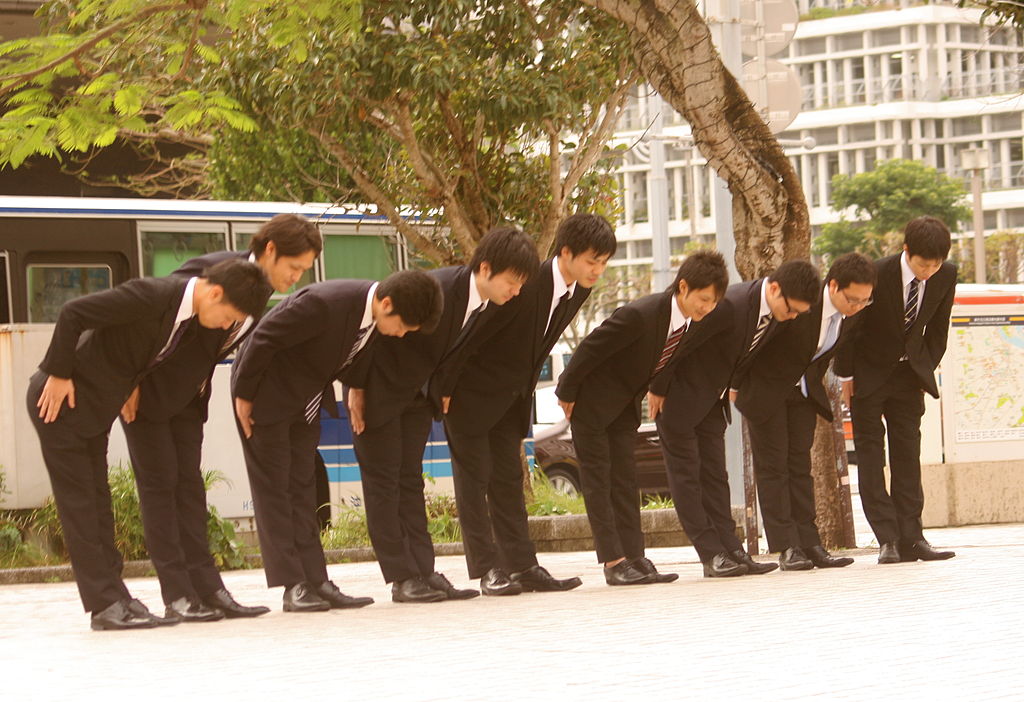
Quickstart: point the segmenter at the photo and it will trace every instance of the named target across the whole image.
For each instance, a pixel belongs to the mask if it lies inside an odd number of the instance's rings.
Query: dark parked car
[[[534,450],[536,464],[558,490],[570,494],[580,492],[579,465],[567,420],[535,433]],[[669,495],[666,473],[658,435],[654,423],[641,424],[637,431],[635,448],[637,481],[642,494]]]

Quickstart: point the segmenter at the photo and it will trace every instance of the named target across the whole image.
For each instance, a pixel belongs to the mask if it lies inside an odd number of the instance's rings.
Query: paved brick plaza
[[[582,575],[585,584],[578,591],[425,605],[393,605],[374,562],[330,566],[331,577],[348,593],[377,597],[377,604],[362,610],[287,615],[280,612],[280,590],[265,590],[262,571],[231,572],[224,579],[241,602],[270,604],[274,611],[263,618],[123,633],[90,631],[72,583],[0,586],[0,686],[5,700],[86,699],[147,699],[522,700],[842,699],[848,700],[901,699],[949,700],[1024,699],[1024,525],[932,530],[926,534],[933,543],[959,551],[953,561],[877,566],[874,551],[858,551],[856,564],[844,570],[781,573],[719,581],[702,579],[692,548],[654,549],[649,555],[664,570],[676,569],[682,576],[675,584],[609,589],[591,553],[541,554],[541,561],[557,576]],[[155,609],[160,599],[155,577],[128,581],[133,593]],[[438,564],[458,585],[467,583],[462,557],[443,557]]]

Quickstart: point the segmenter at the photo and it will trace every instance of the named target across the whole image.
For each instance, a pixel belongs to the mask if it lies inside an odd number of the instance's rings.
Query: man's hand
[[[449,410],[451,398],[450,396],[442,397],[442,410],[443,414],[447,414]]]
[[[251,438],[253,423],[251,416],[253,403],[251,401],[236,397],[235,400],[235,411],[245,438]]]
[[[558,404],[563,410],[566,419],[571,419],[572,414],[575,402],[569,402],[558,400]]]
[[[39,416],[46,423],[50,423],[56,420],[65,399],[67,399],[69,408],[75,408],[75,388],[71,378],[60,378],[49,374],[36,405],[40,409]]]
[[[121,410],[121,416],[125,422],[130,424],[135,420],[139,403],[140,387],[136,386],[128,397]]]
[[[359,435],[365,430],[364,412],[365,404],[365,390],[361,389],[349,388],[347,402],[351,426],[354,434]]]
[[[648,392],[647,395],[649,414],[652,420],[657,418],[658,414],[662,411],[665,399],[665,396],[657,395],[652,392]]]
[[[845,380],[841,382],[841,392],[842,400],[846,407],[850,409],[854,390],[854,381],[852,380]]]

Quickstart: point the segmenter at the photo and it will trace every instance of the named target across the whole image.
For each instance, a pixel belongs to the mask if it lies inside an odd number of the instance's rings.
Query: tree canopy
[[[834,177],[832,183],[832,207],[840,212],[852,208],[855,221],[848,221],[843,214],[839,222],[826,224],[813,245],[815,253],[832,257],[855,250],[877,257],[891,252],[899,243],[897,233],[901,231],[907,222],[917,216],[930,215],[942,220],[954,231],[958,230],[961,222],[970,218],[971,210],[965,203],[966,192],[963,183],[917,161],[897,159],[878,164],[874,170],[852,176],[840,174]]]

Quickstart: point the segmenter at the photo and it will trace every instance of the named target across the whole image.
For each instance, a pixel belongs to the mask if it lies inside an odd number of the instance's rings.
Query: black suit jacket
[[[462,326],[466,313],[473,270],[465,266],[454,266],[428,272],[442,288],[444,305],[441,318],[434,333],[411,332],[403,337],[381,337],[375,343],[372,356],[362,377],[349,379],[354,387],[363,387],[366,393],[364,419],[368,427],[376,427],[399,415],[413,398],[429,384],[428,393],[437,417],[441,417],[441,399],[446,391],[433,378],[435,370],[444,362],[452,378],[457,376],[459,367],[471,340],[487,323],[498,307],[489,303],[462,337]]]
[[[808,399],[813,403],[818,414],[829,421],[833,419],[830,403],[821,380],[833,356],[848,341],[856,324],[857,316],[847,318],[841,321],[837,342],[820,357],[812,362],[821,331],[823,301],[820,297],[808,312],[784,324],[773,338],[761,345],[761,349],[739,384],[736,406],[750,421],[761,422],[776,412],[803,374],[807,376]]]
[[[201,408],[203,419],[207,417],[209,400],[212,387],[212,376],[217,363],[227,357],[255,327],[253,323],[244,334],[233,340],[231,348],[223,349],[230,333],[222,329],[211,329],[198,326],[195,336],[186,343],[179,343],[174,354],[143,379],[140,388],[138,415],[147,421],[165,421],[174,416],[190,403],[202,387]],[[225,260],[237,259],[248,260],[249,252],[223,251],[203,255],[189,260],[170,275],[187,279],[201,276],[206,269]]]
[[[946,350],[950,315],[954,299],[957,271],[954,263],[946,262],[927,282],[917,317],[908,334],[904,332],[904,305],[900,253],[876,261],[877,282],[873,294],[875,302],[856,316],[861,319],[851,342],[837,353],[835,371],[842,377],[854,377],[856,394],[871,394],[885,383],[902,356],[906,354],[911,366],[920,380],[922,388],[934,397],[939,397],[934,372]]]
[[[731,285],[714,309],[700,323],[704,330],[704,338],[674,366],[664,386],[659,387],[660,379],[652,383],[652,391],[666,396],[663,421],[675,427],[692,427],[700,423],[728,389],[740,386],[753,360],[767,344],[788,322],[782,323],[771,321],[764,337],[752,354],[746,356],[760,317],[760,300],[763,278]],[[722,411],[730,418],[729,402],[722,404]]]
[[[232,368],[232,388],[234,396],[253,401],[253,418],[256,423],[271,423],[286,420],[304,412],[306,405],[323,390],[323,407],[334,416],[338,415],[331,383],[336,379],[346,380],[341,369],[355,341],[365,309],[367,294],[374,281],[362,280],[332,280],[306,286],[285,299],[264,316],[239,350]],[[364,357],[378,335],[375,329],[358,357]]]
[[[39,368],[43,373],[73,380],[75,385],[76,408],[72,410],[65,405],[60,414],[86,433],[95,434],[109,429],[129,394],[145,375],[166,362],[150,367],[170,337],[188,279],[170,277],[133,279],[109,290],[77,298],[64,304],[60,312],[48,350]],[[186,323],[191,325],[181,343],[186,343],[189,335],[194,334],[198,322],[194,318]]]
[[[529,432],[532,406],[531,398],[544,362],[555,342],[550,339],[545,344],[545,335],[554,287],[552,259],[548,259],[523,287],[518,297],[500,307],[474,338],[466,352],[467,358],[457,372],[445,363],[438,380],[441,386],[453,388],[448,421],[465,433],[478,433],[495,424],[516,400],[522,400],[519,419],[523,437]],[[590,294],[590,289],[577,285],[562,320],[554,320],[559,334],[563,331]]]

